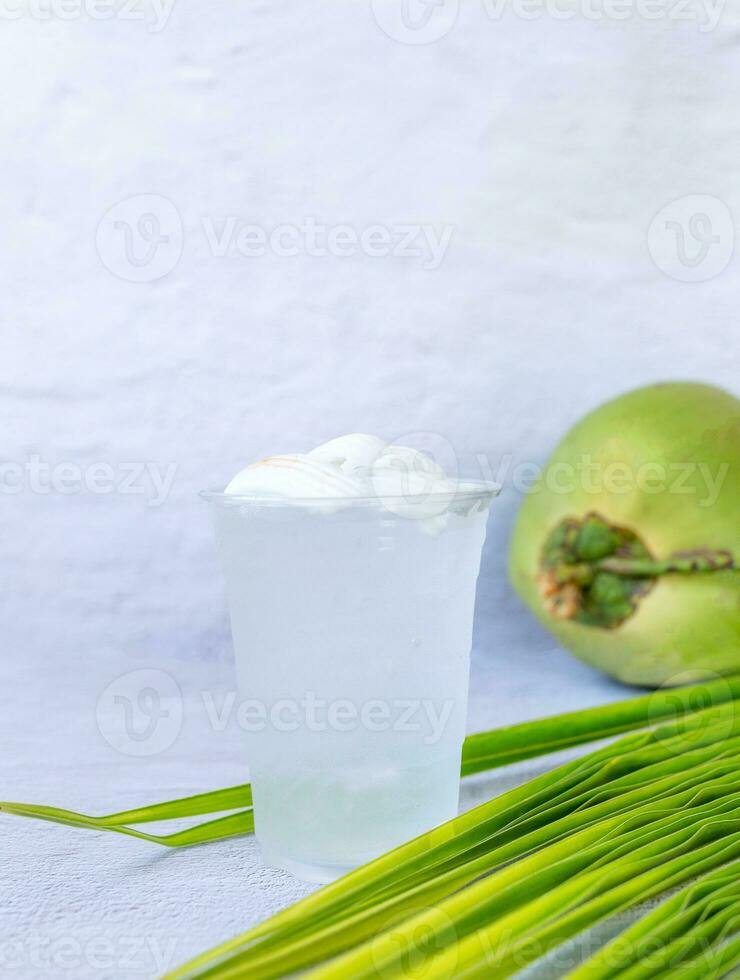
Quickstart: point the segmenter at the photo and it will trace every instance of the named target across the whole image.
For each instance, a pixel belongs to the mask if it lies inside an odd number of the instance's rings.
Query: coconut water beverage
[[[483,484],[452,484],[433,465],[366,436],[339,439],[303,457],[274,457],[242,472],[222,494],[210,494],[224,567],[255,812],[256,831],[265,862],[312,881],[327,881],[456,815],[462,745],[464,737],[474,600],[489,503],[496,488]]]

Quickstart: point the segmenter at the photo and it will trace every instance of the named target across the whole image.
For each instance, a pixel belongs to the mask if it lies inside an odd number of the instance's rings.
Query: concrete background
[[[632,386],[670,377],[738,384],[738,259],[732,229],[740,212],[738,15],[728,6],[714,30],[697,4],[695,20],[597,17],[572,0],[560,5],[573,19],[523,18],[509,5],[497,19],[482,1],[434,9],[427,27],[402,29],[396,1],[268,0],[208,5],[176,0],[165,23],[145,0],[134,11],[97,21],[83,5],[77,17],[41,19],[33,6],[4,4],[0,34],[0,213],[2,217],[0,403],[0,567],[3,796],[103,811],[244,779],[237,731],[213,732],[201,694],[232,685],[221,582],[207,511],[196,494],[267,451],[303,450],[330,436],[357,429],[393,438],[425,432],[453,450],[463,472],[479,476],[482,455],[495,475],[504,460],[505,489],[493,512],[481,581],[470,726],[474,729],[621,696],[620,688],[570,659],[521,609],[505,582],[505,551],[520,494],[511,478],[517,463],[542,462],[568,426],[593,405]],[[3,867],[15,882],[5,906],[5,936],[82,939],[125,935],[134,920],[151,936],[177,937],[176,961],[228,935],[298,894],[288,878],[256,869],[252,843],[168,861],[137,844],[3,819]],[[109,683],[137,668],[165,670],[184,694],[183,733],[152,758],[133,759],[110,745],[112,717],[95,710]],[[358,236],[379,225],[397,242],[406,226],[430,228],[449,245],[434,269],[429,255],[310,255],[297,228],[311,219],[328,230],[347,225]],[[246,255],[211,244],[225,229],[256,225],[267,237],[282,224],[299,254]],[[96,967],[87,954],[57,976],[150,976],[158,971],[150,958],[134,969]],[[26,938],[16,976],[55,975],[33,963]]]

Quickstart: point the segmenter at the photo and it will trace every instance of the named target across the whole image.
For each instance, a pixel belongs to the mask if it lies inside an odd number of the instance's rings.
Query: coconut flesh
[[[639,389],[607,403],[585,417],[566,436],[549,461],[541,479],[523,501],[509,555],[511,580],[522,599],[563,645],[585,661],[628,683],[646,686],[685,684],[740,671],[740,401],[728,392],[698,383],[671,383]]]

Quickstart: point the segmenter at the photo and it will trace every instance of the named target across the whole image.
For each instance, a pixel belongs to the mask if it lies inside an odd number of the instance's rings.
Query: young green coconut
[[[586,416],[566,435],[520,509],[509,558],[512,583],[528,607],[576,656],[627,683],[650,686],[685,684],[740,670],[740,400],[724,390],[696,383],[665,383],[638,389],[607,403]]]

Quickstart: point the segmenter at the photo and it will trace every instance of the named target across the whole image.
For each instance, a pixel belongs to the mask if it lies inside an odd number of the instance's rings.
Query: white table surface
[[[250,837],[189,849],[171,850],[113,834],[90,832],[0,814],[0,875],[0,975],[21,978],[150,978],[249,927],[312,890],[286,874],[261,867],[256,841]],[[4,748],[0,773],[2,799],[53,804],[98,814],[247,781],[247,772],[238,728],[233,716],[222,732],[213,730],[201,691],[211,690],[216,708],[233,685],[231,664],[225,659],[209,663],[182,661],[144,665],[104,654],[63,660],[52,653],[6,660],[2,668],[5,709],[0,718],[0,736]],[[474,651],[469,726],[471,731],[624,697],[629,691],[569,657],[519,611],[510,617],[504,612],[497,633],[497,650]],[[180,734],[168,749],[140,759],[117,751],[102,737],[95,713],[100,693],[120,674],[143,667],[167,670],[183,692],[184,712]],[[470,807],[551,763],[538,760],[464,783],[461,806]],[[101,725],[109,733],[113,722],[103,710]]]

